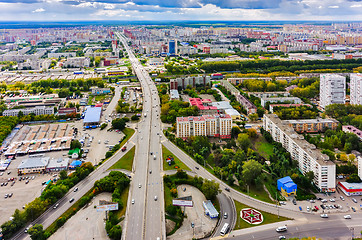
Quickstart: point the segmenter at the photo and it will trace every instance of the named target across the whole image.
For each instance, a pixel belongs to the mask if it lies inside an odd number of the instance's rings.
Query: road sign
[[[118,210],[118,203],[111,202],[102,200],[101,201],[100,199],[99,204],[97,207],[97,212],[105,211],[109,211]]]
[[[174,206],[178,206],[193,207],[193,204],[192,197],[190,196],[186,197],[185,197],[174,199],[173,200],[173,204]]]

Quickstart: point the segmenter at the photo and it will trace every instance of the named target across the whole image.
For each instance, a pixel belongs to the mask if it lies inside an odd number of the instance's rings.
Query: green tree
[[[68,175],[66,171],[65,170],[61,170],[59,173],[59,176],[61,180],[63,180],[69,177],[68,176]]]
[[[251,142],[248,135],[244,133],[238,135],[237,142],[241,149],[244,149],[242,150],[247,151],[247,149],[251,146]]]
[[[124,129],[126,125],[126,121],[125,120],[120,118],[115,118],[117,119],[112,120],[112,127],[115,129],[123,130]]]
[[[245,162],[244,161],[242,173],[243,179],[246,182],[250,184],[254,184],[255,183],[255,179],[262,173],[262,165],[258,162],[254,160],[250,160]]]
[[[360,183],[362,182],[359,176],[357,175],[359,174],[354,173],[352,174],[345,180],[349,183]]]
[[[201,188],[201,190],[207,199],[212,200],[216,198],[216,196],[219,192],[219,183],[216,183],[213,179],[212,181],[206,180],[203,184]]]
[[[70,147],[70,149],[77,149],[75,148],[81,149],[82,147],[81,143],[77,140],[72,140]]]
[[[258,117],[259,117],[258,114],[254,113],[255,114],[250,114],[249,117],[250,121],[254,122],[257,121]]]
[[[28,232],[32,240],[45,240],[47,238],[44,229],[43,231],[43,226],[40,224],[36,224],[28,230]]]

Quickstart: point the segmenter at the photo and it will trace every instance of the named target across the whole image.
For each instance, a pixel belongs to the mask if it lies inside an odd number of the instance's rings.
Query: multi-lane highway
[[[162,163],[162,153],[159,135],[161,131],[159,113],[160,115],[160,105],[157,88],[147,72],[135,56],[129,47],[124,37],[117,32],[116,34],[123,44],[127,52],[134,71],[140,81],[143,91],[144,102],[143,105],[143,118],[138,125],[137,144],[136,153],[134,163],[134,175],[130,190],[130,194],[131,204],[128,203],[126,220],[124,233],[125,239],[165,239],[164,199],[163,190],[163,180],[161,175]]]

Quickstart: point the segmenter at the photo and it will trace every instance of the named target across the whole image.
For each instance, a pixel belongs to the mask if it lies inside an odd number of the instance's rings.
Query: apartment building
[[[267,102],[274,103],[281,103],[286,102],[296,104],[301,104],[302,102],[302,100],[300,98],[296,97],[264,97],[266,98],[261,98],[261,104],[264,108]]]
[[[346,81],[346,77],[338,75],[339,74],[321,74],[320,77],[320,106],[323,108],[331,104],[343,104],[345,103]]]
[[[3,112],[3,116],[18,116],[19,112],[21,112],[25,115],[29,115],[29,114],[33,113],[36,115],[43,115],[47,114],[49,115],[54,114],[54,107],[41,106],[37,106],[37,107],[28,108],[18,109],[12,109],[6,110]]]
[[[236,95],[236,99],[247,111],[248,116],[250,114],[257,113],[257,107],[247,99],[247,98],[240,94]]]
[[[288,123],[279,119],[275,114],[264,114],[263,125],[264,129],[270,133],[274,141],[281,143],[284,148],[291,154],[291,158],[297,161],[299,169],[304,175],[311,170],[314,174],[313,182],[318,187],[321,192],[335,192],[336,183],[335,179],[336,175],[336,167],[334,163],[330,161],[328,156],[320,152],[314,145],[307,142],[302,135],[298,135]]]
[[[362,73],[354,73],[350,75],[350,104],[362,105]]]
[[[206,136],[210,137],[231,138],[232,119],[230,115],[224,114],[216,114],[214,115],[191,116],[185,117],[178,117],[176,121],[176,137],[185,139],[192,136]]]
[[[296,132],[300,133],[304,133],[304,132],[308,133],[319,132],[323,132],[327,130],[328,129],[336,130],[338,126],[339,122],[337,120],[333,119],[324,119],[318,118],[316,119],[307,119],[289,120],[285,120]]]
[[[202,75],[204,76],[192,76],[180,78],[172,79],[171,78],[170,83],[171,89],[176,89],[180,86],[183,89],[187,89],[185,88],[189,85],[193,87],[196,87],[196,85],[205,85],[210,83],[210,76]]]
[[[351,125],[345,125],[343,126],[342,127],[342,131],[346,132],[347,133],[352,133],[356,135],[360,138],[361,141],[362,139],[362,131],[355,127]]]

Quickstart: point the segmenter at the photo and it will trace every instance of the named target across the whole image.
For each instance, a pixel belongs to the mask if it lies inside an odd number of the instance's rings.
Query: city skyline
[[[229,0],[225,1],[211,0],[195,0],[159,1],[135,0],[130,1],[124,0],[29,0],[0,0],[0,21],[72,21],[110,20],[141,21],[184,20],[231,21],[260,20],[268,21],[283,20],[287,21],[294,20],[301,21],[305,20],[320,21],[357,21],[362,20],[362,2],[358,0],[339,0],[333,1],[329,0],[325,1],[309,0],[274,0],[270,1],[258,0]]]

